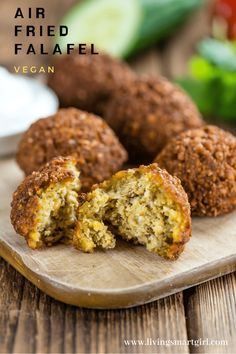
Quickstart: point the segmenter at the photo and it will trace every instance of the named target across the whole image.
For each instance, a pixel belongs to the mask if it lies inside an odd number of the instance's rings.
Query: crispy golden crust
[[[204,128],[187,131],[181,134],[170,142],[162,151],[155,160],[161,167],[166,168],[168,172],[180,178],[182,184],[188,195],[190,202],[193,215],[203,215],[214,216],[224,214],[236,208],[236,138],[231,134],[215,126],[205,126]]]
[[[67,167],[69,162],[76,166],[76,160],[71,157],[59,157],[52,160],[39,170],[26,177],[14,193],[11,205],[11,222],[16,232],[27,239],[29,235],[30,230],[34,230],[36,226],[36,219],[39,208],[39,198],[42,192],[50,186],[59,182],[73,180],[75,176],[72,173]]]
[[[77,166],[81,173],[81,180],[84,191],[88,189],[95,183],[102,181],[110,176],[121,167],[127,158],[127,154],[125,150],[122,146],[113,132],[102,119],[95,115],[72,108],[58,110],[56,114],[45,119],[41,119],[32,125],[23,136],[20,142],[17,157],[17,161],[22,170],[27,174],[39,169],[40,167],[51,159],[58,156],[74,156],[77,160]]]
[[[111,127],[113,128],[128,151],[131,158],[136,161],[154,158],[156,155],[167,142],[171,138],[182,131],[192,128],[196,128],[202,126],[203,122],[196,107],[187,95],[177,87],[163,78],[153,79],[137,79],[130,84],[118,89],[113,97],[105,107],[103,116]]]
[[[190,207],[187,195],[184,190],[179,179],[170,175],[167,171],[159,168],[157,164],[152,164],[148,166],[141,166],[135,169],[119,171],[108,180],[101,183],[92,187],[92,191],[86,195],[87,202],[93,198],[93,192],[97,189],[101,189],[108,193],[111,187],[116,185],[121,179],[125,179],[132,173],[137,174],[137,178],[140,178],[140,175],[145,174],[151,173],[150,181],[155,184],[161,187],[164,192],[171,198],[175,205],[177,205],[180,211],[182,221],[177,235],[172,243],[169,243],[167,248],[159,251],[158,253],[166,258],[174,260],[177,259],[181,252],[183,251],[185,243],[188,242],[191,235],[191,228]],[[78,221],[77,227],[75,231],[75,235],[78,234],[80,233],[80,224]],[[77,236],[75,236],[74,241],[75,246],[78,246],[78,240]]]
[[[99,106],[110,97],[112,91],[116,88],[131,81],[134,76],[134,74],[127,64],[105,54],[93,55],[88,53],[85,55],[81,55],[75,54],[62,56],[55,59],[53,64],[55,67],[55,73],[48,78],[48,85],[55,91],[59,98],[61,106],[65,107],[73,106],[91,112],[101,113],[100,112]]]

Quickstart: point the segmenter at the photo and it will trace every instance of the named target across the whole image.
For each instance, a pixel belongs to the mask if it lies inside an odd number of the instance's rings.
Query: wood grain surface
[[[235,339],[235,304],[236,282],[234,273],[201,285],[195,288],[137,308],[122,310],[87,310],[63,304],[52,299],[36,288],[18,273],[8,264],[3,259],[0,263],[0,353],[12,352],[19,353],[190,353],[235,353],[236,344]],[[225,346],[215,345],[210,346],[204,345],[198,347],[191,345],[168,346],[162,345],[142,346],[144,345],[126,346],[124,340],[135,339],[146,340],[147,338],[156,339],[177,339],[181,340],[204,339],[208,338],[217,340],[224,339],[229,343]]]
[[[91,254],[81,252],[70,246],[60,245],[39,250],[32,250],[28,248],[24,239],[15,233],[9,219],[11,198],[16,187],[23,178],[22,173],[13,158],[0,162],[0,194],[2,198],[0,210],[0,255],[37,286],[51,296],[66,303],[91,308],[118,308],[129,307],[146,303],[166,296],[226,273],[236,270],[236,229],[235,225],[236,211],[222,217],[212,218],[194,218],[192,237],[185,250],[178,260],[174,261],[165,260],[153,253],[149,252],[142,246],[136,246],[124,241],[119,241],[114,249],[106,251],[98,250]]]
[[[215,281],[206,283],[196,288],[191,290],[185,294],[185,304],[187,320],[188,336],[193,339],[200,338],[205,338],[223,340],[227,340],[229,345],[225,347],[220,346],[214,346],[214,350],[211,346],[204,346],[204,353],[224,353],[224,349],[228,352],[236,353],[236,338],[235,334],[236,322],[236,279],[235,274],[231,274],[226,277],[216,279]],[[195,349],[192,345],[191,352],[202,353],[202,348],[197,346]]]

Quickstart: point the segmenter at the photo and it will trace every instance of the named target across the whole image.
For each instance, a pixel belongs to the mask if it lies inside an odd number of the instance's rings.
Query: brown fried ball
[[[127,154],[125,150],[122,146],[113,132],[103,120],[95,115],[72,108],[59,110],[55,115],[37,121],[27,130],[20,141],[17,156],[17,161],[22,170],[27,174],[39,169],[43,165],[54,157],[61,156],[74,156],[77,160],[77,167],[81,173],[81,181],[83,190],[87,190],[95,183],[100,182],[108,178],[121,167],[123,163],[127,158]]]
[[[93,55],[88,53],[85,55],[80,55],[76,54],[68,55],[56,58],[53,64],[55,68],[55,73],[48,78],[48,85],[55,91],[59,98],[60,103],[62,107],[66,107],[73,106],[90,112],[94,112],[100,114],[100,107],[110,96],[114,89],[122,85],[130,82],[133,78],[134,74],[127,64],[106,54]]]
[[[139,244],[145,245],[148,250],[169,259],[176,259],[183,250],[185,244],[189,239],[191,231],[190,206],[188,202],[187,196],[178,179],[168,174],[165,170],[161,170],[156,163],[148,166],[141,166],[138,168],[118,172],[110,179],[98,185],[94,186],[92,191],[87,194],[85,203],[81,204],[78,210],[78,221],[74,232],[73,243],[79,249],[86,252],[91,252],[97,247],[101,247],[106,249],[115,247],[116,236],[120,236],[126,240],[131,240]]]
[[[11,220],[16,232],[25,237],[29,246],[34,249],[54,244],[63,239],[69,239],[72,235],[77,216],[77,210],[79,203],[79,199],[78,195],[81,185],[79,178],[79,173],[76,167],[76,160],[73,158],[65,158],[59,157],[52,160],[38,171],[33,173],[25,178],[25,179],[19,186],[13,195],[11,214]]]
[[[215,126],[206,126],[199,129],[190,130],[181,134],[167,144],[167,145],[157,157],[155,161],[163,168],[180,179],[184,188],[188,195],[190,202],[193,215],[202,215],[215,216],[227,213],[236,208],[236,138],[231,134]]]
[[[168,141],[177,134],[185,130],[202,126],[203,122],[196,107],[190,99],[182,90],[163,78],[156,79],[137,79],[130,84],[123,87],[118,90],[105,107],[103,114],[104,118],[117,134],[128,151],[130,159],[134,161],[152,160]]]

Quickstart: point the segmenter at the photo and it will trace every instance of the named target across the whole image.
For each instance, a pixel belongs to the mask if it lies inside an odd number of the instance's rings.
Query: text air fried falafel
[[[131,83],[117,90],[104,108],[103,116],[108,123],[117,134],[127,150],[131,159],[137,161],[154,158],[167,142],[171,138],[182,131],[202,126],[203,122],[195,105],[190,99],[182,90],[163,78],[151,79],[137,79]]]
[[[64,158],[60,157],[52,160],[38,171],[33,173],[25,178],[25,179],[19,186],[13,195],[11,215],[11,221],[17,233],[25,237],[29,246],[34,249],[44,246],[49,246],[65,238],[70,239],[77,216],[77,210],[79,203],[78,194],[81,186],[79,178],[79,173],[76,167],[76,160],[72,158]]]
[[[231,211],[236,208],[236,138],[231,134],[215,126],[205,126],[205,127],[184,132],[168,143],[155,160],[161,167],[167,169],[168,172],[178,177],[181,181],[184,188],[188,195],[191,206],[192,213],[195,215],[203,215],[214,216],[224,214]]]
[[[179,180],[153,164],[149,166],[141,166],[138,168],[117,172],[111,179],[93,187],[92,191],[87,194],[86,201],[79,207],[78,214],[78,222],[74,232],[73,243],[76,247],[86,252],[92,252],[95,247],[99,246],[103,248],[113,248],[115,245],[115,238],[117,234],[127,240],[131,240],[146,246],[148,250],[170,259],[175,259],[182,252],[184,244],[189,240],[191,232],[190,207],[186,195]]]
[[[81,55],[75,54],[62,56],[55,59],[54,63],[55,69],[55,73],[49,76],[48,85],[55,91],[59,98],[60,103],[62,107],[73,106],[91,112],[101,113],[99,106],[110,97],[112,91],[116,88],[131,81],[134,76],[134,74],[127,64],[106,54],[99,53],[98,55],[93,55],[87,52],[86,55]]]
[[[77,166],[81,174],[81,183],[84,190],[88,189],[95,183],[100,182],[108,178],[121,167],[123,163],[127,158],[127,153],[118,140],[114,133],[102,119],[92,114],[78,110],[73,108],[59,110],[55,115],[37,121],[27,130],[20,141],[17,156],[17,161],[22,170],[27,174],[39,169],[41,166],[53,158],[59,156],[74,156],[77,160]]]

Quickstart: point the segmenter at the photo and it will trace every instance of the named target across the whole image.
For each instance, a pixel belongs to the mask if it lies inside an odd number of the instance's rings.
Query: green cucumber
[[[72,8],[62,21],[62,24],[68,26],[69,34],[65,37],[60,37],[57,41],[64,52],[67,43],[94,43],[96,47],[114,56],[120,57],[125,56],[130,46],[136,39],[137,34],[141,19],[141,14],[140,7],[137,0],[86,0]]]
[[[137,0],[141,4],[142,12],[142,22],[140,26],[139,31],[136,42],[131,49],[130,54],[145,48],[170,35],[175,29],[179,25],[184,22],[187,17],[203,4],[203,0]]]
[[[65,51],[67,43],[94,43],[96,47],[103,50],[111,55],[124,58],[144,48],[149,46],[167,35],[191,13],[202,4],[203,0],[86,0],[71,9],[62,21],[62,24],[68,26],[69,32],[68,36],[56,39],[63,51]]]

